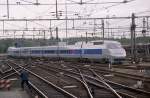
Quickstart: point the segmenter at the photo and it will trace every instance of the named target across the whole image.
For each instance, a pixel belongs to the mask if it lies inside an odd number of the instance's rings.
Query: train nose
[[[111,56],[118,57],[126,57],[126,53],[124,49],[110,49],[110,52]]]

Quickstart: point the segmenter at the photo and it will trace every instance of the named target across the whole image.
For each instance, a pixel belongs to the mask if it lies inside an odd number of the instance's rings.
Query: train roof
[[[57,47],[59,44],[59,46],[66,46],[64,45],[69,46],[78,46],[82,44],[83,45],[101,45],[105,43],[107,44],[108,43],[113,43],[120,44],[120,42],[112,40],[94,40],[96,41],[91,41],[85,42],[87,41],[77,42],[74,44],[69,45],[65,42],[59,42],[58,45],[57,45],[49,46],[43,46],[29,47],[9,47],[10,49],[14,49],[19,48],[17,49],[21,48],[24,49],[37,48],[45,48],[52,47],[50,48],[55,47]]]

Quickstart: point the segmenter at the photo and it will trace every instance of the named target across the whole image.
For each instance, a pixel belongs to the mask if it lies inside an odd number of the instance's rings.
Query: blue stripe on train
[[[70,54],[102,54],[102,49],[79,49],[75,50],[69,50],[71,51]]]
[[[60,54],[102,54],[102,49],[77,49],[75,50],[59,50],[59,52],[56,50],[33,50],[32,49],[31,54],[42,54],[40,53],[47,54],[56,54],[58,52]]]
[[[102,54],[102,49],[84,49],[84,54]]]

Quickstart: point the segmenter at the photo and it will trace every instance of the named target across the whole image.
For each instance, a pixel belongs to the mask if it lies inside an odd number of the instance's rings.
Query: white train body
[[[126,56],[126,54],[125,49],[123,49],[120,43],[116,41],[105,40],[103,41],[92,41],[85,43],[87,42],[78,42],[73,45],[65,45],[49,46],[31,47],[18,47],[20,48],[10,47],[8,49],[8,54],[9,56],[18,57],[48,57],[53,58],[53,57],[70,58],[78,58],[93,59],[100,60],[104,59],[111,60],[113,63],[116,60],[121,60],[125,58]]]

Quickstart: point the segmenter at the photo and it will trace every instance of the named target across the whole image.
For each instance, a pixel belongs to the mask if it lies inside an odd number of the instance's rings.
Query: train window
[[[100,49],[84,49],[84,54],[102,54],[102,50]]]
[[[59,50],[60,54],[81,54],[81,50],[60,50],[60,52]]]
[[[81,54],[81,50],[72,50],[72,53],[75,54]]]
[[[34,54],[38,54],[42,53],[42,50],[32,50],[31,53]]]
[[[103,44],[103,42],[93,42],[94,45],[99,45]]]
[[[70,54],[73,52],[71,50],[67,50],[67,53]]]
[[[68,54],[69,52],[69,50],[60,50],[60,54]]]
[[[44,53],[47,54],[54,54],[55,52],[55,50],[44,50]]]
[[[19,51],[14,51],[14,53],[19,53]]]
[[[21,52],[24,53],[28,53],[30,51],[27,49],[25,49]]]

